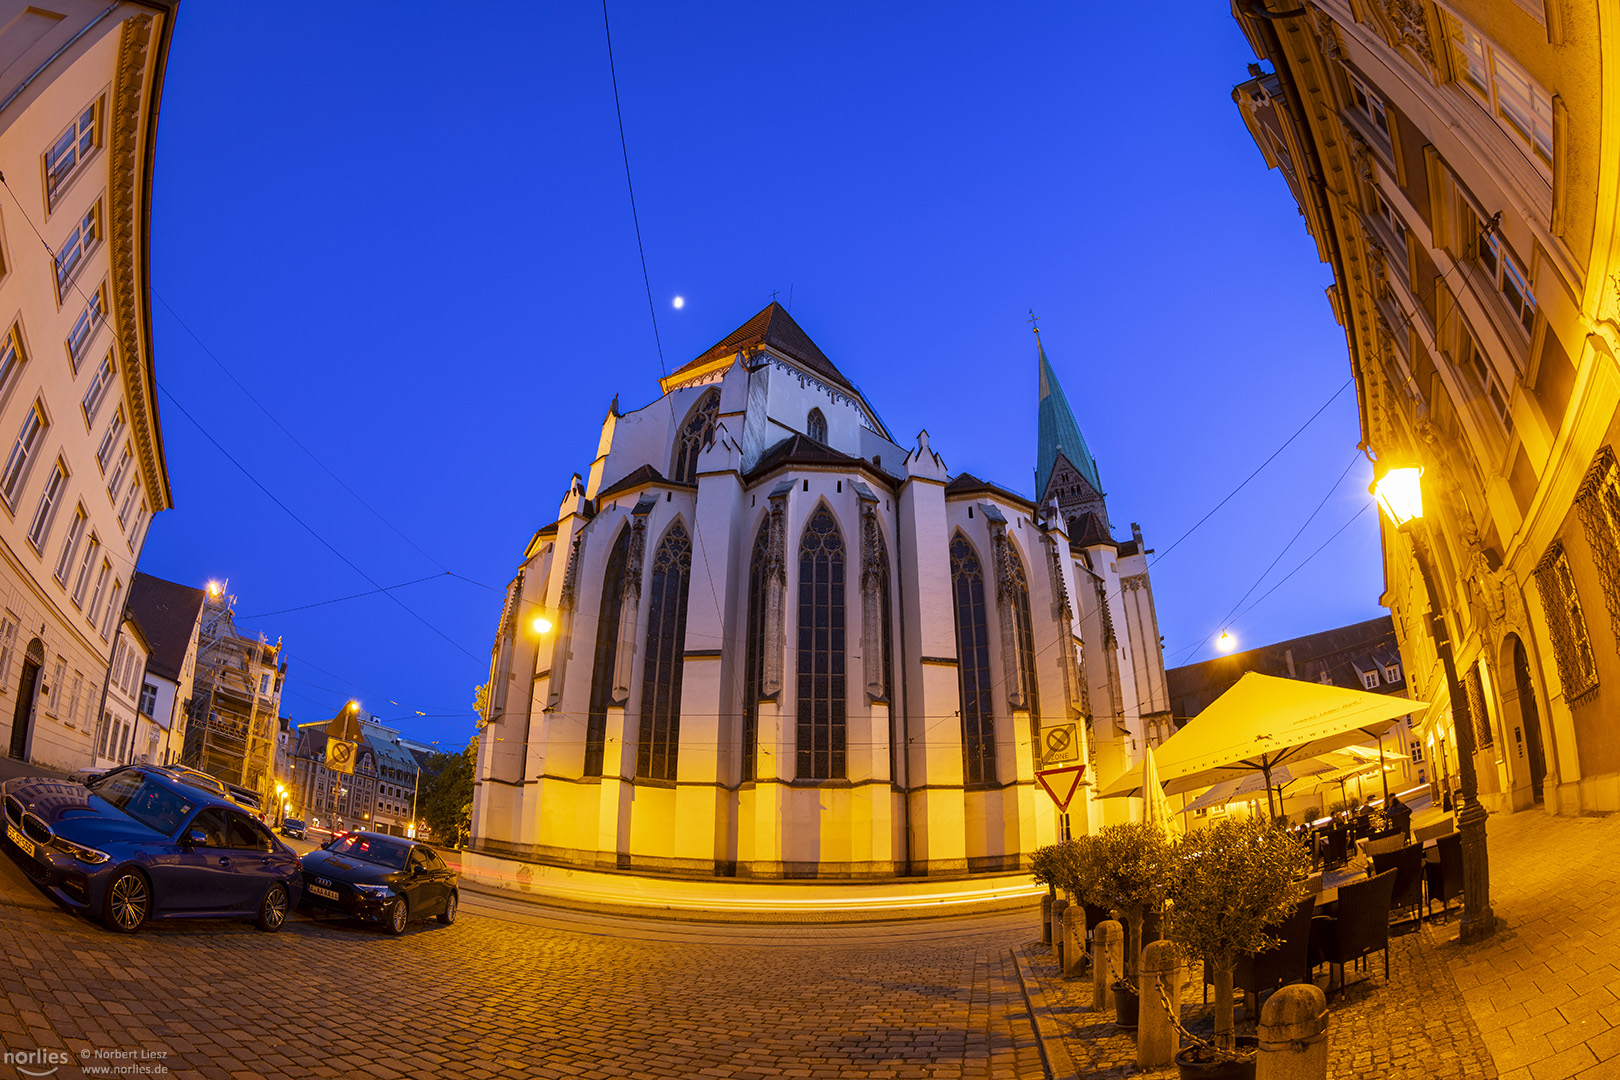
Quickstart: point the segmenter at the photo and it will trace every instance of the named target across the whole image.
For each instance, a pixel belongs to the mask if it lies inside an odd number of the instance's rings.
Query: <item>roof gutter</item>
[[[85,25],[29,75],[0,102],[0,114],[20,95],[48,68],[86,34],[115,11],[123,0],[115,0],[112,4],[94,19]]]

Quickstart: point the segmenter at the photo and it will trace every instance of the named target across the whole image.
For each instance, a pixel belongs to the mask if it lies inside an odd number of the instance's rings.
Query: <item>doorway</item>
[[[26,762],[29,738],[34,709],[34,699],[39,675],[44,659],[44,650],[42,644],[37,638],[31,641],[24,659],[11,732],[9,757]]]
[[[1546,769],[1535,690],[1531,679],[1527,656],[1521,641],[1515,634],[1512,638],[1514,683],[1519,707],[1521,724],[1526,746],[1532,792],[1535,804],[1544,804],[1544,781]]]

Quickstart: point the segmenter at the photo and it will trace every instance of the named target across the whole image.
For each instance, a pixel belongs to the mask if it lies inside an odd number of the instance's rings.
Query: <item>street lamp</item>
[[[1458,938],[1465,944],[1481,940],[1494,933],[1494,914],[1490,906],[1488,850],[1486,836],[1486,811],[1478,799],[1474,760],[1473,721],[1458,679],[1450,639],[1440,613],[1441,606],[1434,582],[1422,507],[1421,467],[1391,467],[1381,470],[1370,490],[1394,526],[1409,536],[1429,602],[1429,627],[1445,674],[1453,718],[1459,762],[1460,804],[1456,812],[1463,864],[1463,907]],[[1460,712],[1464,722],[1455,722]]]

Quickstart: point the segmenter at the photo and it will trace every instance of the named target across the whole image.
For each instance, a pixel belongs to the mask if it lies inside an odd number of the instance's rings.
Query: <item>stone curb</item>
[[[1079,1080],[1079,1075],[1058,1028],[1058,1024],[1047,1004],[1039,982],[1028,969],[1015,946],[1010,949],[1015,963],[1019,980],[1031,1021],[1036,1033],[1038,1044],[1048,1080]]]

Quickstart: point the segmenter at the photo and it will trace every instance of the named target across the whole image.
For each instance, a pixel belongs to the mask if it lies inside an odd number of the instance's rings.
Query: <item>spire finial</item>
[[[1026,321],[1030,323],[1038,343],[1039,337],[1038,318],[1031,307],[1029,310],[1030,316]]]

